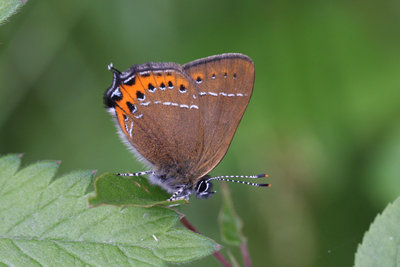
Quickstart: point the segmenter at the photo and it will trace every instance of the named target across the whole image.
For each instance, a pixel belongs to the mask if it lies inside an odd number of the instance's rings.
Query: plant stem
[[[241,249],[242,257],[245,267],[251,267],[252,264],[251,261],[249,253],[247,246],[247,243],[245,239],[242,244],[241,243]]]
[[[213,253],[213,256],[225,267],[232,267],[228,260],[224,258],[224,256],[218,251],[217,251]],[[188,221],[184,215],[182,215],[180,221],[185,227],[193,232],[200,234],[194,226]]]

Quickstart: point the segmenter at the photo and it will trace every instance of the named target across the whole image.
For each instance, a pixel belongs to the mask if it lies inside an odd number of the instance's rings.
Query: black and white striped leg
[[[168,200],[168,201],[172,201],[184,199],[189,200],[190,192],[189,190],[185,189],[185,187],[181,187],[175,192],[173,194]]]
[[[153,171],[141,171],[143,172],[129,173],[117,173],[118,176],[135,176],[135,177],[144,175],[153,174]]]

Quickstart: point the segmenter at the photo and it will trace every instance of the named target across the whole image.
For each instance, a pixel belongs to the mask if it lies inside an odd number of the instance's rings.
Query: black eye
[[[196,197],[204,199],[210,198],[215,192],[216,191],[212,191],[212,187],[213,187],[212,183],[209,179],[209,177],[207,174],[206,178],[201,179],[198,183],[196,187],[195,194],[196,192]]]
[[[208,182],[207,182],[203,180],[204,181],[200,181],[198,185],[197,192],[199,193],[204,192],[208,190],[209,186]]]

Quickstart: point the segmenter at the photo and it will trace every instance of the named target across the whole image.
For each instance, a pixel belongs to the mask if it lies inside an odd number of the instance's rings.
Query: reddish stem
[[[241,251],[243,260],[245,267],[251,267],[252,265],[249,253],[247,246],[247,242],[245,240],[241,245]]]
[[[217,251],[213,253],[213,256],[225,267],[232,267],[230,263],[224,257],[219,251]],[[187,220],[185,216],[182,216],[180,220],[181,222],[185,227],[193,232],[198,233],[199,235],[199,233],[195,227]]]

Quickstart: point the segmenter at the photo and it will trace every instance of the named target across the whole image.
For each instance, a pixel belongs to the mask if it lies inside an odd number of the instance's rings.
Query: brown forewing
[[[176,178],[176,183],[188,183],[192,175],[191,171],[193,170],[202,150],[202,124],[199,109],[199,99],[193,82],[182,70],[181,66],[173,63],[150,63],[136,66],[136,81],[132,87],[122,86],[122,94],[128,93],[134,100],[137,110],[134,114],[128,114],[128,128],[133,121],[132,135],[126,132],[125,123],[119,123],[129,141],[139,154],[152,164],[160,175],[165,175]],[[138,90],[144,94],[145,100],[138,99],[137,94]]]

